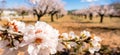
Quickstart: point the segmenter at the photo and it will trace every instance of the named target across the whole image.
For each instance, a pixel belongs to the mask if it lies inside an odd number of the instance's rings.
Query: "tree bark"
[[[58,14],[56,14],[56,19],[58,19]]]
[[[0,16],[0,22],[1,20],[1,14]]]
[[[109,17],[112,19],[112,15],[110,13]]]
[[[92,17],[90,17],[90,20],[92,20]]]
[[[51,15],[51,22],[54,22],[53,15]]]
[[[1,22],[1,17],[2,15],[1,14],[3,13],[0,13],[0,20]]]
[[[37,21],[41,21],[40,20],[42,16],[43,15],[37,15]]]
[[[91,12],[89,15],[90,20],[94,19],[93,18],[93,14]]]
[[[101,15],[100,23],[104,23],[103,22],[104,15]]]
[[[24,19],[24,15],[22,15],[22,19]]]
[[[87,19],[87,15],[85,13],[84,18]]]

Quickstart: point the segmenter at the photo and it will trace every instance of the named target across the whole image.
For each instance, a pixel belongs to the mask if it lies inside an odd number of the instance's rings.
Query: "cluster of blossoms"
[[[57,53],[59,51],[65,51],[62,49],[69,49],[69,50],[73,48],[77,48],[82,50],[81,51],[83,50],[86,45],[89,48],[87,49],[90,53],[94,53],[95,51],[99,51],[99,50],[101,47],[100,43],[101,39],[98,37],[94,35],[92,35],[87,31],[85,31],[81,32],[79,36],[74,33],[75,32],[70,32],[69,34],[65,33],[63,33],[60,35],[58,30],[55,29],[46,23],[44,22],[40,22],[38,21],[34,24],[36,25],[27,25],[23,22],[18,21],[14,20],[10,22],[3,28],[4,27],[0,27],[0,48],[4,49],[4,53],[3,51],[2,55],[17,55],[19,51],[23,51],[24,53],[24,55],[48,55]]]
[[[78,54],[77,51],[80,53],[81,52],[82,53],[84,51],[88,51],[92,54],[93,54],[98,51],[99,51],[101,47],[100,42],[101,42],[101,38],[92,34],[89,34],[91,33],[87,31],[83,31],[79,34],[81,35],[76,35],[75,33],[71,31],[68,35],[68,33],[61,33],[63,34],[59,36],[59,41],[63,44],[60,45],[58,45],[64,48],[71,49],[69,50],[76,48],[75,51],[72,52],[75,52],[74,54]],[[63,50],[59,48],[59,51],[63,51]],[[70,53],[72,54],[74,53]],[[64,46],[65,47],[63,47],[63,46]]]
[[[25,53],[25,55],[44,55],[55,54],[57,51],[56,50],[58,43],[58,39],[59,33],[55,28],[54,30],[51,26],[44,22],[36,22],[35,25],[25,25],[25,23],[23,22],[18,21],[14,20],[9,23],[7,25],[6,29],[3,29],[1,26],[0,30],[1,28],[0,37],[0,48],[4,49],[4,51],[2,55],[17,55],[18,53],[18,51],[24,51]]]

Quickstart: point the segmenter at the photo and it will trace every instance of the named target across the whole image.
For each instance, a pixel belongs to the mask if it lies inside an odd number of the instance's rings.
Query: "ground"
[[[55,19],[55,22],[51,22],[50,19],[50,17],[46,17],[46,16],[41,18],[41,21],[44,21],[51,25],[58,30],[59,30],[60,33],[73,31],[79,35],[80,32],[84,30],[90,31],[91,33],[96,35],[102,38],[103,42],[102,40],[102,44],[110,47],[111,48],[115,48],[119,47],[120,49],[120,40],[119,42],[120,38],[120,18],[115,18],[115,17],[113,18],[105,17],[103,23],[99,23],[99,19],[101,18],[97,17],[94,17],[93,20],[89,20],[89,18],[85,19],[82,17],[80,17],[68,15],[61,18],[57,19]],[[35,23],[37,19],[35,18],[25,18],[23,19],[21,18],[16,19],[19,20],[26,22],[28,24],[33,24]],[[5,21],[1,21],[0,24],[2,25],[7,23]],[[20,55],[22,54],[21,52]],[[2,52],[1,50],[0,52]]]

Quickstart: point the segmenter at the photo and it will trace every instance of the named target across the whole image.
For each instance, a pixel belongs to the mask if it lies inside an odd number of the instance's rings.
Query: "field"
[[[79,35],[80,32],[84,30],[90,31],[92,33],[96,35],[101,37],[103,41],[102,40],[102,45],[108,46],[112,49],[115,49],[120,48],[120,40],[119,42],[120,38],[120,18],[113,18],[105,17],[103,23],[99,23],[99,19],[101,18],[97,17],[94,17],[93,20],[89,20],[89,18],[85,19],[82,17],[72,16],[68,15],[61,18],[57,19],[55,19],[55,22],[51,22],[50,19],[50,17],[46,17],[46,16],[41,18],[41,21],[44,21],[51,25],[58,30],[59,30],[60,33],[73,31]],[[35,23],[37,19],[35,18],[25,18],[23,19],[21,18],[16,19],[19,20],[26,22],[28,24],[33,24]],[[1,26],[2,25],[6,24],[6,22],[4,21],[0,21]],[[20,53],[19,55],[23,54],[24,53]],[[0,54],[2,51],[1,49]]]

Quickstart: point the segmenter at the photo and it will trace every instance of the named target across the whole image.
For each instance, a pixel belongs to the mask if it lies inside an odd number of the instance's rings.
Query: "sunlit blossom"
[[[59,34],[57,30],[52,28],[52,27],[44,22],[38,22],[34,25],[36,26],[33,26],[33,29],[29,29],[31,30],[25,33],[28,34],[23,37],[26,39],[24,39],[27,43],[27,40],[29,44],[28,47],[28,53],[31,55],[35,55],[39,54],[43,55],[43,53],[45,53],[47,51],[46,55],[47,53],[50,54],[55,54],[57,51],[56,50],[58,42],[58,38]],[[28,41],[31,40],[30,42]],[[43,50],[45,51],[42,51]]]
[[[80,34],[81,37],[86,38],[87,38],[91,36],[90,32],[84,30],[84,32],[83,30]]]
[[[25,23],[23,22],[18,21],[14,20],[8,23],[9,27],[10,28],[16,32],[21,31],[19,32],[23,32],[25,29]]]

